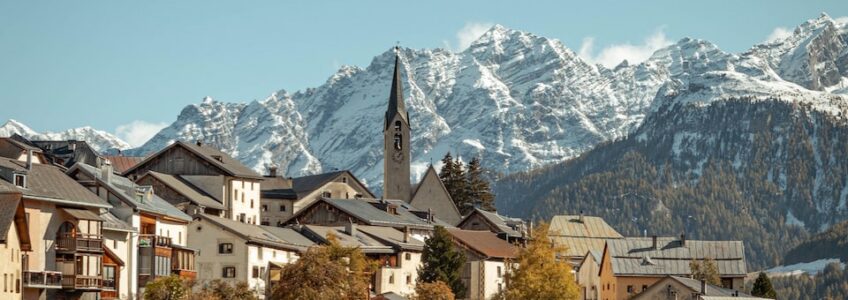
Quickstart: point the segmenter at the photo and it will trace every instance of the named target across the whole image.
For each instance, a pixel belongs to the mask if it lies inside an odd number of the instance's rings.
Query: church
[[[406,109],[403,97],[403,89],[401,77],[401,65],[398,47],[396,50],[394,70],[387,111],[385,115],[383,132],[384,144],[384,157],[383,198],[401,200],[420,210],[431,211],[438,218],[453,225],[459,224],[462,217],[459,211],[447,190],[439,178],[434,166],[430,165],[418,184],[413,185],[410,180],[411,176],[410,165],[412,160],[410,146],[412,133],[409,115]]]

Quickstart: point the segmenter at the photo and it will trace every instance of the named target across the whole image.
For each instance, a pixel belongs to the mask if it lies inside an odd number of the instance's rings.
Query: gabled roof
[[[621,239],[607,239],[605,249],[609,255],[613,274],[618,276],[663,275],[686,275],[691,274],[689,265],[692,260],[702,260],[709,258],[715,260],[720,276],[745,276],[747,272],[743,243],[739,241],[716,241],[686,240],[684,245],[678,237],[657,237],[657,248],[654,248],[652,238],[628,238]]]
[[[389,254],[397,252],[391,245],[385,244],[359,229],[360,225],[356,226],[356,232],[352,235],[347,232],[344,227],[336,226],[302,225],[302,232],[311,238],[319,241],[322,243],[329,243],[328,237],[331,233],[341,245],[347,247],[354,247],[358,248],[365,254]]]
[[[363,184],[348,170],[341,170],[325,173],[291,178],[291,184],[289,184],[289,179],[278,177],[265,177],[261,185],[263,198],[280,199],[289,199],[294,200],[303,198],[341,176],[346,174],[350,176],[359,186],[363,188],[366,194],[362,197],[373,198],[373,193]]]
[[[0,211],[0,243],[8,243],[7,239],[9,231],[12,227],[13,222],[16,226],[16,229],[22,250],[27,251],[31,251],[31,238],[29,234],[29,225],[26,219],[26,215],[24,205],[21,199],[21,193],[6,186],[0,186]]]
[[[104,156],[104,158],[109,160],[113,167],[115,172],[119,174],[123,174],[127,170],[139,163],[144,159],[144,157],[126,156]]]
[[[11,137],[0,137],[0,153],[3,157],[16,158],[7,155],[12,154],[20,154],[20,152],[25,151],[31,150],[36,153],[42,153],[42,150],[36,146]]]
[[[619,239],[624,237],[599,217],[574,215],[557,215],[552,218],[550,226],[550,237],[556,244],[567,247],[567,251],[559,254],[569,257],[582,257],[589,251],[601,251],[607,239]]]
[[[226,209],[221,203],[204,193],[189,183],[181,179],[179,176],[160,173],[153,171],[148,171],[146,174],[140,177],[150,176],[161,183],[167,186],[176,192],[187,198],[195,204],[209,208],[221,210]]]
[[[397,227],[409,226],[415,228],[432,229],[434,225],[439,225],[447,227],[454,227],[436,218],[431,223],[413,213],[419,210],[400,200],[360,199],[336,199],[322,198],[304,207],[289,219],[288,223],[309,211],[313,207],[322,203],[326,203],[368,225],[380,226]],[[388,205],[395,205],[397,214],[392,214],[383,209]]]
[[[152,155],[148,156],[142,161],[127,169],[124,174],[128,174],[142,166],[174,147],[181,147],[188,150],[196,155],[201,159],[211,164],[230,176],[255,179],[261,179],[262,176],[225,153],[214,147],[205,144],[189,143],[177,141]]]
[[[416,251],[423,251],[424,242],[412,236],[405,242],[404,237],[406,233],[394,228],[377,226],[357,225],[357,230],[361,231],[380,241],[385,244],[390,245],[398,249]]]
[[[518,248],[506,241],[500,238],[494,233],[490,231],[465,230],[459,229],[447,229],[455,241],[476,252],[487,258],[496,258],[500,259],[511,258],[515,258],[518,254]]]
[[[300,244],[308,239],[302,238],[290,238],[290,240],[283,239],[288,235],[296,233],[290,232],[283,234],[281,230],[272,229],[268,226],[262,226],[243,223],[233,220],[199,213],[196,217],[207,221],[218,226],[223,229],[251,243],[267,247],[281,249],[296,251],[304,251],[313,244],[306,245]]]
[[[411,198],[410,204],[422,209],[432,209],[435,214],[443,219],[452,223],[458,223],[462,221],[462,216],[459,210],[456,206],[450,194],[438,176],[438,174],[432,164],[431,164],[420,180],[419,184],[416,185]],[[441,190],[447,198],[439,203],[436,202],[428,198],[423,198],[419,201],[416,197],[423,187],[425,187],[427,182],[434,182],[435,188]],[[427,203],[420,203],[423,201],[427,201]]]
[[[128,232],[136,232],[135,228],[120,219],[111,212],[109,212],[100,215],[101,219],[103,220],[102,227],[105,230],[119,231]]]
[[[702,281],[690,278],[677,276],[668,276],[651,285],[648,289],[654,291],[659,290],[664,292],[670,282],[668,281],[675,281],[687,288],[689,293],[696,293],[700,294],[699,299],[720,299],[724,298],[729,299],[746,300],[761,299],[765,300],[767,298],[759,298],[733,290],[720,287],[709,284],[705,284],[703,294],[702,294]],[[648,293],[640,293],[633,297],[634,300],[646,298],[656,294]]]
[[[122,202],[142,212],[169,217],[173,219],[191,222],[192,218],[163,199],[158,196],[154,193],[148,198],[141,198],[136,197],[136,190],[139,186],[132,181],[116,174],[111,174],[107,182],[102,176],[101,170],[86,164],[78,163],[68,170],[67,174],[72,174],[79,171],[96,180],[99,184],[107,189],[113,194],[120,198]]]
[[[0,170],[6,170],[19,173],[26,173],[27,188],[19,188],[5,180],[0,180],[1,183],[11,187],[21,192],[25,198],[30,198],[62,204],[106,208],[111,208],[112,206],[62,172],[59,168],[51,165],[41,164],[32,164],[32,169],[26,170],[25,163],[13,159],[5,158],[0,158]]]
[[[473,215],[477,214],[484,218],[490,225],[499,231],[495,233],[503,233],[513,237],[522,237],[522,233],[513,228],[513,226],[518,226],[524,222],[521,219],[508,217],[500,215],[495,212],[491,212],[476,208],[472,212],[461,221],[457,226],[461,228]]]

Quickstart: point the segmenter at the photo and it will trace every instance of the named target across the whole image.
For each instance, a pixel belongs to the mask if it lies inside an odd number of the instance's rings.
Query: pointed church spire
[[[403,90],[400,71],[400,49],[397,45],[395,48],[395,62],[393,78],[389,100],[388,110],[386,111],[385,120],[385,126],[384,130],[388,129],[391,121],[396,114],[399,114],[401,119],[403,119],[408,125],[409,123],[408,117],[403,98]]]

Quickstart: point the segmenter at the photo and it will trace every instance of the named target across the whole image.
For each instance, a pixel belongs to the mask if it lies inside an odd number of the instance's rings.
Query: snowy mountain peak
[[[0,136],[7,137],[17,134],[26,138],[33,140],[84,140],[96,150],[103,152],[118,149],[128,149],[132,146],[110,133],[103,131],[97,130],[89,126],[70,129],[60,132],[51,132],[39,133],[33,130],[23,123],[10,119],[2,126],[0,126]]]

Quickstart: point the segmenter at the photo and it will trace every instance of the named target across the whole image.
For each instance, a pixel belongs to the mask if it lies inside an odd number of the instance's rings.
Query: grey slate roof
[[[17,188],[6,179],[1,181],[21,192],[25,196],[36,197],[42,200],[50,201],[64,204],[95,207],[112,208],[109,204],[93,193],[75,181],[55,166],[43,164],[33,164],[31,170],[25,169],[25,163],[12,159],[0,157],[0,172],[4,171],[26,173],[27,175],[27,189]]]
[[[288,184],[288,179],[280,177],[265,177],[262,183],[262,197],[276,199],[290,199],[292,200],[301,199],[311,193],[344,174],[350,174],[350,177],[357,181],[359,180],[347,170],[340,170],[331,172],[291,178],[291,185]],[[363,196],[374,196],[364,185],[360,183],[359,185],[365,188],[368,194]]]
[[[409,121],[408,112],[406,111],[403,96],[403,89],[400,71],[401,62],[400,61],[399,55],[396,55],[393,77],[389,99],[388,108],[385,115],[385,126],[384,131],[390,127],[390,123],[395,114],[399,114],[401,118],[406,124],[410,124]]]
[[[297,243],[306,243],[307,239],[299,237],[291,237],[295,232],[280,230],[276,230],[267,226],[262,226],[243,223],[234,220],[203,214],[198,214],[197,217],[203,219],[220,227],[244,239],[248,242],[272,248],[285,249],[296,251],[304,251],[313,244],[303,245]],[[286,236],[291,240],[285,240]]]
[[[551,238],[557,245],[561,245],[567,248],[566,252],[559,254],[569,257],[582,257],[589,251],[600,251],[603,249],[606,239],[611,239],[622,238],[624,237],[601,218],[592,216],[568,215],[558,215],[553,217],[550,224]]]
[[[327,243],[329,234],[334,235],[336,239],[342,246],[359,248],[365,254],[390,254],[396,252],[394,248],[390,245],[385,244],[359,229],[362,225],[357,225],[357,230],[352,236],[346,232],[345,227],[338,226],[334,227],[314,225],[303,225],[302,233],[313,239],[318,240],[322,243]]]
[[[209,196],[199,191],[189,183],[174,175],[159,173],[154,171],[150,171],[144,176],[151,176],[160,182],[166,185],[175,191],[181,194],[196,204],[206,207],[215,209],[224,210],[225,208],[221,203]]]
[[[309,206],[323,201],[361,220],[369,225],[396,227],[408,226],[412,227],[429,229],[436,225],[448,227],[454,227],[436,218],[432,224],[411,211],[419,211],[410,205],[400,200],[357,199],[332,199],[322,198],[321,201],[317,201]],[[397,206],[397,215],[389,213],[377,207],[393,204]],[[305,207],[301,212],[306,211]]]
[[[261,175],[244,165],[239,161],[218,149],[206,144],[197,145],[197,143],[190,143],[181,141],[177,141],[153,154],[146,157],[145,159],[126,170],[124,174],[130,173],[173,147],[182,147],[197,155],[197,156],[231,176],[255,179],[262,179]],[[221,160],[216,159],[215,156],[219,156]]]
[[[702,260],[708,258],[714,259],[719,271],[722,276],[745,276],[747,271],[742,241],[714,241],[686,240],[685,246],[681,246],[680,238],[674,237],[658,237],[658,244],[657,249],[653,249],[652,238],[641,238],[608,239],[606,243],[611,259],[612,270],[617,276],[638,275],[690,275],[689,263],[693,260]]]
[[[191,222],[192,218],[165,200],[153,193],[149,199],[140,199],[136,197],[136,190],[139,186],[127,178],[114,174],[110,174],[108,183],[103,179],[101,170],[92,166],[80,163],[76,163],[68,172],[70,174],[77,170],[97,180],[102,185],[106,187],[113,193],[120,197],[123,202],[140,211],[165,216],[184,221]]]
[[[110,212],[99,215],[103,221],[102,225],[103,229],[107,230],[120,231],[133,232],[137,232],[132,226],[121,220]]]
[[[390,245],[398,249],[416,251],[423,251],[424,243],[423,241],[411,237],[404,243],[404,237],[405,233],[397,229],[389,227],[357,225],[357,230],[363,232],[385,244]]]
[[[706,284],[704,293],[699,296],[699,299],[731,299],[742,300],[765,299],[756,297],[733,290],[720,287],[708,284]],[[701,287],[702,281],[690,278],[677,276],[667,276],[650,286],[649,289],[657,290],[659,288],[664,290],[669,283],[669,281],[676,281],[689,289],[689,292],[694,293],[701,293]],[[650,293],[644,293],[635,295],[632,300],[647,299],[655,295],[650,295]]]

